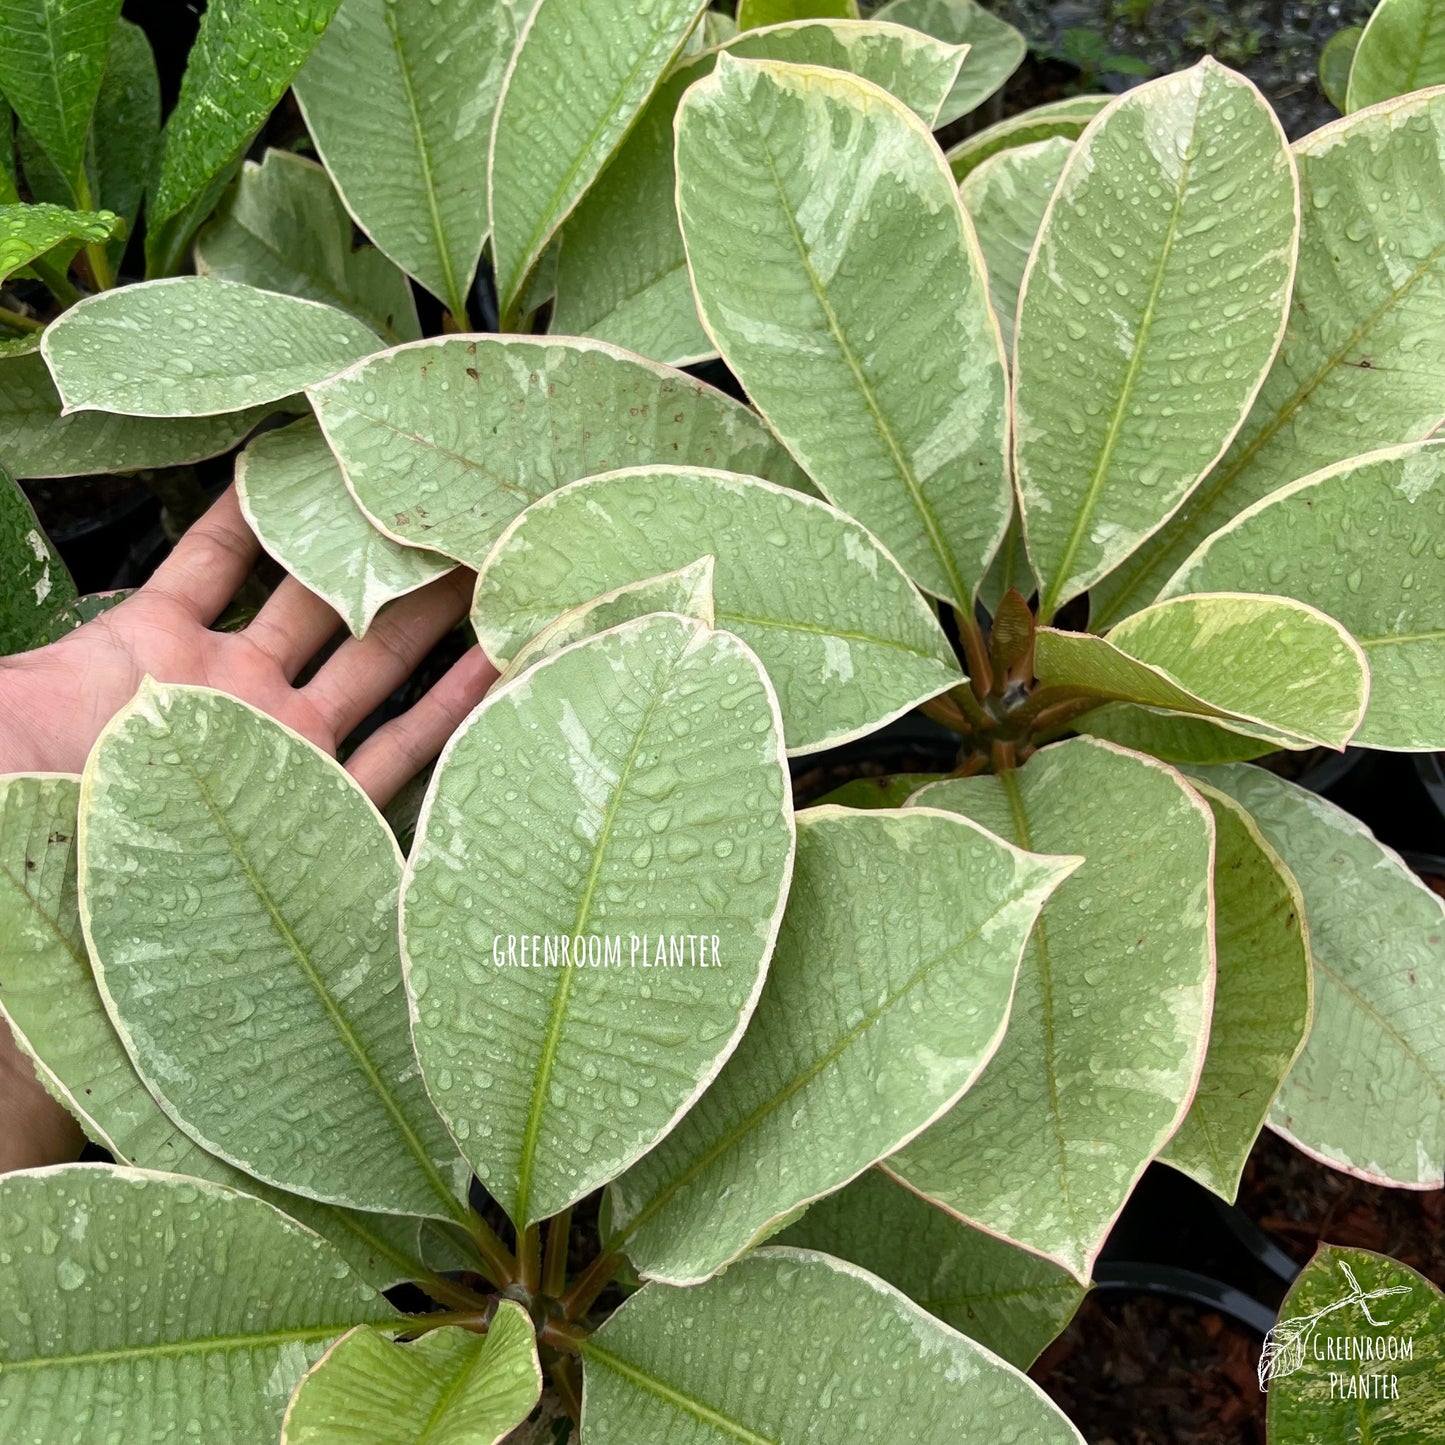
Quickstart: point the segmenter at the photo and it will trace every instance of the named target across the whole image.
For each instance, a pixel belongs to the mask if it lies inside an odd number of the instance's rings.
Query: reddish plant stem
[[[566,1284],[566,1270],[572,1212],[570,1205],[549,1222],[541,1281],[541,1292],[554,1298],[560,1295]]]
[[[566,1318],[573,1321],[579,1320],[592,1305],[623,1263],[623,1255],[615,1253],[604,1253],[596,1258],[577,1278],[560,1300]]]
[[[541,1284],[540,1238],[540,1225],[534,1224],[523,1230],[518,1243],[518,1272],[521,1285],[530,1294],[538,1294]]]

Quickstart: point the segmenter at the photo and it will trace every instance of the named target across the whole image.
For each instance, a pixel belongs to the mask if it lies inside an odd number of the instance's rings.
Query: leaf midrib
[[[854,631],[845,631],[832,627],[797,620],[768,618],[719,609],[714,613],[718,623],[731,622],[834,638],[893,649],[947,667],[949,663],[936,655],[901,641]]]
[[[476,1351],[466,1357],[451,1379],[443,1387],[412,1445],[427,1445],[437,1427],[444,1422],[444,1418],[452,1406],[462,1395],[481,1361],[481,1351]]]
[[[594,1360],[645,1392],[698,1421],[719,1431],[744,1445],[782,1445],[781,1441],[773,1437],[760,1435],[730,1417],[686,1395],[595,1343],[595,1338],[584,1342],[581,1348],[585,1359]]]
[[[300,968],[303,977],[311,987],[346,1048],[359,1065],[366,1080],[400,1133],[403,1141],[452,1218],[466,1224],[469,1217],[466,1208],[456,1199],[352,1029],[311,963],[310,958],[242,848],[241,843],[216,803],[199,769],[186,754],[168,720],[159,716],[212,819],[223,835],[248,884]]]
[[[1138,383],[1164,283],[1178,237],[1182,209],[1196,155],[1200,106],[1196,107],[1190,130],[1190,138],[1182,163],[1174,204],[1148,299],[1142,314],[1138,334],[1096,466],[1053,575],[1040,604],[1040,620],[1050,621],[1060,601],[1059,593],[1072,582],[1071,570],[1086,531],[1092,522],[1113,458],[1122,437],[1127,409]]]
[[[539,1144],[543,1111],[556,1059],[576,969],[562,969],[549,1008],[548,1025],[536,1067],[518,1163],[516,1194],[517,1227],[524,1229],[529,1222],[528,1215],[536,1154]],[[630,750],[619,771],[617,784],[607,805],[569,935],[580,936],[587,923],[616,818],[642,746],[657,709],[671,685],[672,678],[681,659],[681,653],[671,659],[639,723]]]
[[[1015,895],[997,906],[975,927],[925,962],[895,991],[890,994],[807,1068],[758,1105],[747,1117],[727,1131],[719,1140],[657,1193],[639,1213],[612,1237],[608,1247],[615,1248],[664,1207],[666,1203],[836,1062],[909,993],[951,958],[976,941],[984,929],[1020,901]]]
[[[780,210],[785,218],[801,264],[820,310],[857,387],[881,440],[892,456],[895,467],[924,526],[930,547],[940,564],[954,596],[944,599],[960,607],[969,596],[952,553],[944,540],[939,522],[890,423],[883,413],[870,382],[845,334],[823,284],[815,269],[778,173],[775,161],[759,123],[749,109],[748,117],[753,123],[760,150],[777,194]]]

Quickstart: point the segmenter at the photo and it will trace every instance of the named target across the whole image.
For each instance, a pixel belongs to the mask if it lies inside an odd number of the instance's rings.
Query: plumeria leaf
[[[1352,26],[1337,31],[1321,50],[1318,68],[1320,86],[1332,104],[1342,112],[1346,111],[1348,83],[1354,59],[1363,30],[1363,26]]]
[[[0,657],[28,650],[45,643],[56,611],[75,600],[78,594],[68,569],[42,528],[27,497],[6,472],[0,468],[0,570],[6,581],[0,592]]]
[[[962,183],[971,172],[992,156],[1013,147],[1029,145],[1056,137],[1071,141],[1078,139],[1091,120],[1116,97],[1110,94],[1073,96],[1033,108],[978,131],[949,149],[946,156],[956,180]]]
[[[1438,0],[1380,0],[1358,39],[1350,69],[1345,103],[1341,108],[1349,113],[1413,92],[1445,83],[1445,5]]]
[[[1080,731],[1172,763],[1210,764],[1252,760],[1277,750],[1279,740],[1235,731],[1200,717],[1125,703],[1115,703],[1099,708],[1078,719],[1076,726]]]
[[[739,1256],[803,1204],[839,1187],[914,1136],[953,1104],[975,1080],[1002,1039],[1024,943],[1047,897],[1082,860],[1035,858],[948,813],[925,808],[857,812],[828,807],[800,813],[793,891],[765,986],[749,1031],[708,1092],[665,1140],[611,1186],[612,1249],[625,1249],[643,1276],[680,1284],[699,1283]]]
[[[347,491],[341,469],[314,420],[307,418],[283,429],[267,431],[253,441],[236,461],[236,489],[245,517],[270,555],[335,609],[356,636],[363,636],[382,606],[451,571],[453,562],[437,554],[398,544],[375,528]]]
[[[1409,96],[1338,121],[1294,144],[1304,218],[1292,308],[1283,343],[1258,398],[1231,448],[1168,524],[1091,592],[1091,617],[1100,626],[1148,603],[1201,542],[1258,500],[1297,479],[1372,449],[1427,438],[1445,421],[1440,378],[1445,368],[1445,90]]]
[[[874,1168],[842,1190],[813,1204],[800,1220],[777,1237],[778,1244],[818,1250],[856,1264],[885,1280],[938,1318],[1020,1369],[1027,1369],[1047,1345],[1063,1331],[1088,1290],[1058,1265],[967,1225],[898,1184],[882,1171]]]
[[[1028,850],[1081,854],[1087,860],[1046,905],[1025,953],[1008,1034],[978,1083],[934,1126],[885,1163],[888,1172],[965,1220],[1050,1258],[1084,1281],[1114,1219],[1150,1160],[1174,1133],[1189,1108],[1205,1053],[1214,980],[1210,873],[1214,829],[1208,808],[1171,768],[1091,739],[1077,739],[1046,749],[1018,772],[935,784],[914,795],[917,804],[955,810]]]
[[[1349,629],[1368,661],[1371,682],[1368,708],[1354,740],[1365,747],[1427,750],[1445,748],[1445,546],[1445,444],[1423,442],[1351,459],[1271,493],[1206,540],[1165,586],[1165,597],[1222,589],[1281,593],[1321,609]]]
[[[677,115],[678,209],[703,324],[753,400],[824,494],[874,532],[922,587],[959,605],[969,605],[1007,526],[1011,502],[1004,455],[1008,405],[1002,341],[988,301],[983,262],[950,174],[927,130],[908,110],[870,82],[837,72],[764,61],[740,61],[723,54],[713,74],[690,89]],[[740,212],[739,187],[745,186],[750,203]]]
[[[679,1445],[681,1441],[904,1440],[924,1445],[1082,1445],[1082,1438],[1036,1385],[994,1355],[931,1316],[883,1281],[845,1262],[806,1250],[772,1247],[739,1261],[721,1278],[688,1290],[650,1283],[582,1343],[585,1382],[583,1438],[606,1445]],[[699,1339],[726,1339],[729,1347],[717,1352],[697,1348]]]
[[[859,15],[858,0],[739,0],[738,13],[738,27],[744,32],[783,23],[809,19],[857,19]]]
[[[393,921],[402,860],[385,823],[347,773],[312,745],[244,704],[208,689],[145,683],[136,699],[107,726],[88,761],[81,797],[79,872],[82,920],[103,998],[137,1070],[174,1119],[203,1147],[270,1184],[331,1203],[378,1211],[465,1219],[465,1173],[415,1071]]]
[[[1440,1189],[1445,1165],[1445,902],[1432,892],[1356,820],[1323,799],[1260,768],[1232,765],[1201,770],[1198,776],[1241,803],[1297,880],[1305,903],[1314,973],[1314,1022],[1307,1044],[1275,1100],[1270,1117],[1272,1127],[1317,1159],[1374,1182],[1416,1189]]]
[[[715,557],[716,623],[743,638],[761,658],[779,694],[790,753],[810,752],[867,733],[961,680],[961,673],[936,618],[889,555],[860,525],[830,506],[751,477],[721,472],[658,467],[611,473],[563,487],[522,513],[500,538],[479,575],[472,622],[488,655],[500,665],[560,612],[626,583],[660,575],[707,554]]]
[[[320,302],[350,313],[377,334],[394,342],[420,337],[414,300],[404,274],[374,247],[353,248],[353,225],[325,170],[300,155],[272,149],[260,163],[246,162],[228,199],[196,241],[196,264],[201,274]]]
[[[776,699],[756,657],[735,637],[673,614],[654,614],[575,644],[494,690],[443,752],[428,794],[402,894],[402,930],[418,1057],[432,1097],[489,1190],[519,1227],[555,1214],[622,1171],[659,1140],[705,1089],[736,1044],[756,1003],[780,921],[793,859],[794,831]]]
[[[124,228],[121,218],[109,212],[80,212],[49,204],[15,204],[0,206],[0,282],[49,253],[58,252],[67,266],[71,255],[83,245],[102,243]]]
[[[397,4],[390,0],[347,0],[297,77],[295,91],[316,146],[350,212],[383,253],[440,299],[458,320],[466,318],[467,298],[488,228],[486,157],[495,105],[515,39],[514,8],[503,0],[453,0],[447,4]],[[366,76],[365,104],[357,104],[357,76]]]
[[[1241,805],[1202,782],[1198,786],[1213,812],[1216,831],[1214,879],[1218,973],[1208,1053],[1197,1093],[1186,1119],[1159,1157],[1233,1203],[1244,1165],[1281,1083],[1304,1045],[1312,1016],[1312,979],[1303,899],[1294,878]]]
[[[873,14],[874,19],[909,26],[949,42],[969,44],[970,53],[950,95],[935,123],[940,127],[973,111],[1004,85],[1023,60],[1028,48],[1022,33],[973,0],[892,0]]]
[[[100,293],[72,307],[46,329],[41,348],[67,412],[98,410],[140,417],[191,418],[241,411],[290,396],[380,348],[372,329],[335,307],[217,279],[197,276],[156,281]]]
[[[749,409],[693,378],[597,342],[562,339],[477,336],[427,341],[380,354],[310,390],[310,398],[354,495],[382,532],[407,545],[428,547],[476,567],[484,561],[503,530],[529,503],[572,481],[616,468],[664,462],[738,470],[794,487],[807,482],[779,444]],[[674,565],[697,558],[700,547]]]

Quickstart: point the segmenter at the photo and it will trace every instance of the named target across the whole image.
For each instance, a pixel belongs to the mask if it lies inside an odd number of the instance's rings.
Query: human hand
[[[462,568],[399,600],[379,616],[364,639],[346,638],[303,687],[293,682],[342,626],[335,611],[293,578],[287,577],[249,625],[234,634],[210,630],[251,571],[260,547],[243,519],[234,489],[228,489],[135,595],[50,646],[0,661],[0,772],[80,772],[95,738],[148,674],[163,682],[204,685],[229,693],[277,719],[334,755],[348,734],[409,677],[428,652],[466,614],[473,574]],[[410,711],[378,728],[348,759],[346,767],[378,805],[383,805],[434,756],[498,676],[479,648],[472,648]]]
[[[111,717],[130,700],[146,674],[165,682],[205,685],[227,692],[274,717],[333,754],[351,731],[408,678],[427,653],[466,613],[473,574],[461,569],[396,602],[379,616],[363,641],[347,637],[302,688],[293,683],[342,625],[336,612],[292,578],[287,578],[246,628],[231,634],[209,630],[248,576],[259,550],[231,488],[183,538],[152,579],[124,602],[50,646],[0,661],[0,772],[80,772],[94,741]],[[383,725],[359,746],[345,764],[362,788],[381,806],[433,758],[498,675],[478,648],[472,648],[407,713]],[[0,1173],[74,1159],[84,1141],[72,1117],[41,1088],[32,1068],[0,1025]]]

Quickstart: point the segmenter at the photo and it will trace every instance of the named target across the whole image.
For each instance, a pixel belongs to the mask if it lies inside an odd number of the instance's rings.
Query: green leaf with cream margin
[[[1022,769],[995,777],[947,781],[919,790],[915,803],[954,810],[1029,851],[1083,855],[1087,862],[1048,901],[1026,949],[1006,1038],[980,1080],[944,1118],[884,1164],[886,1171],[963,1220],[1041,1254],[1086,1281],[1105,1236],[1144,1170],[1182,1122],[1194,1096],[1204,1059],[1214,995],[1212,882],[1214,822],[1206,805],[1170,767],[1091,739],[1079,738],[1044,749]]]
[[[198,275],[149,282],[98,293],[69,309],[45,330],[41,348],[67,413],[96,410],[140,417],[202,417],[235,412],[287,397],[381,348],[373,330],[343,311],[316,302]]]
[[[313,418],[306,418],[283,429],[269,431],[256,438],[236,460],[235,481],[237,495],[247,521],[272,557],[337,611],[355,636],[362,637],[382,607],[454,569],[450,558],[399,544],[377,531],[347,490],[340,467]]]
[[[1159,1157],[1229,1202],[1234,1202],[1243,1168],[1277,1092],[1304,1045],[1312,1019],[1313,987],[1304,901],[1296,881],[1240,803],[1204,783],[1195,782],[1213,814],[1217,838],[1214,874],[1217,983],[1208,1052],[1199,1087],[1186,1119]]]
[[[1445,1295],[1430,1280],[1397,1261],[1369,1251],[1322,1245],[1287,1293],[1271,1341],[1279,1351],[1268,1379],[1267,1417],[1270,1445],[1430,1445],[1445,1433]],[[1360,1350],[1359,1358],[1345,1362],[1341,1345]]]
[[[974,225],[986,266],[992,303],[1000,325],[1006,350],[1011,353],[1020,286],[1050,199],[1073,147],[1069,140],[1057,137],[1000,151],[971,171],[959,187],[961,200]]]
[[[1348,114],[1416,91],[1445,84],[1445,6],[1438,0],[1380,0],[1359,38],[1349,73],[1344,109]]]
[[[407,1344],[397,1345],[373,1328],[363,1326],[340,1339],[301,1381],[286,1412],[280,1445],[406,1445],[495,1445],[530,1414],[540,1396],[542,1378],[531,1319],[520,1303],[500,1300],[484,1335],[453,1326],[436,1329]]]
[[[173,1434],[178,1421],[194,1420],[199,1438],[220,1441],[277,1439],[291,1388],[333,1340],[360,1324],[404,1324],[382,1296],[359,1278],[330,1244],[262,1201],[212,1183],[108,1165],[68,1165],[0,1177],[0,1212],[7,1222],[7,1246],[0,1260],[0,1294],[8,1303],[0,1332],[0,1435],[13,1445],[43,1445],[74,1436],[78,1418],[91,1439],[161,1439]]]
[[[170,1115],[205,1149],[274,1186],[350,1208],[465,1220],[467,1175],[417,1076],[403,995],[394,916],[403,860],[380,814],[338,763],[282,725],[218,691],[148,682],[99,737],[86,765],[80,804],[79,883],[83,927],[102,996],[137,1070]]]
[[[479,573],[472,620],[483,648],[498,666],[508,661],[527,640],[563,612],[614,588],[684,566],[702,554],[715,557],[716,623],[741,637],[760,657],[778,691],[790,754],[811,752],[865,735],[963,679],[937,618],[889,554],[859,523],[828,505],[755,478],[714,471],[655,467],[604,474],[562,487],[521,514],[501,537]]]
[[[77,211],[50,204],[0,204],[0,284],[9,279],[14,273],[52,252],[56,252],[64,270],[73,254],[85,245],[103,243],[124,228],[121,219],[109,211]]]
[[[205,1180],[253,1194],[330,1240],[362,1277],[377,1289],[428,1276],[418,1245],[419,1220],[342,1209],[269,1187],[207,1153],[176,1127],[141,1081],[104,1007],[84,945],[78,907],[75,853],[80,778],[61,775],[0,777],[0,889],[9,900],[0,913],[0,1007],[22,1052],[32,1061],[45,1087],[76,1117],[87,1136],[124,1164]]]
[[[1363,718],[1369,691],[1369,666],[1359,646],[1344,628],[1316,608],[1285,598],[1238,592],[1211,592],[1164,601],[1127,618],[1104,637],[1040,628],[1036,638],[1036,672],[1041,683],[1095,696],[1226,721],[1290,749],[1316,745],[1342,750]]]
[[[287,151],[269,149],[260,164],[247,161],[226,201],[196,240],[195,259],[198,273],[327,304],[347,312],[392,343],[413,340],[421,335],[412,291],[402,271],[373,246],[354,245],[353,224],[326,171],[311,160]]]
[[[874,12],[872,19],[905,25],[951,43],[964,43],[970,47],[969,57],[935,123],[941,127],[973,111],[1004,85],[1025,58],[1028,44],[1019,30],[1003,21],[975,0],[894,0]]]
[[[1368,709],[1353,741],[1364,747],[1426,751],[1445,748],[1445,448],[1445,443],[1418,443],[1351,459],[1271,493],[1206,540],[1165,586],[1164,597],[1225,589],[1282,593],[1323,610],[1348,628],[1368,661],[1371,681]]]
[[[538,0],[519,38],[498,100],[491,140],[488,183],[497,292],[503,328],[512,331],[516,304],[531,270],[557,229],[572,211],[630,129],[706,7],[705,0],[654,0],[643,7],[632,0]]]
[[[732,1053],[755,1006],[778,930],[793,864],[794,826],[777,700],[757,658],[737,638],[676,615],[655,614],[576,643],[494,690],[445,748],[429,788],[402,891],[403,948],[417,1054],[431,1097],[489,1190],[519,1228],[557,1213],[627,1168],[676,1124]],[[599,965],[529,963],[517,949],[536,938],[584,941]],[[688,962],[676,968],[650,966],[685,937]]]
[[[515,40],[513,7],[504,0],[452,0],[447,4],[397,4],[390,0],[346,0],[296,78],[294,91],[316,148],[352,216],[382,252],[436,296],[464,325],[469,294],[488,227],[486,158],[496,101]],[[365,102],[358,104],[357,76],[365,76]]]
[[[742,31],[747,32],[784,23],[808,19],[857,19],[859,14],[858,0],[738,0],[738,25]]]
[[[1015,343],[1016,463],[1029,557],[1041,581],[1040,616],[1046,623],[1068,601],[1108,573],[1169,518],[1227,447],[1259,391],[1284,331],[1300,225],[1298,186],[1284,135],[1272,109],[1251,83],[1206,57],[1197,67],[1130,90],[1099,115],[1080,138],[1055,192],[1022,286]]]
[[[793,888],[767,979],[748,1031],[712,1086],[667,1138],[611,1185],[609,1250],[624,1250],[643,1277],[693,1285],[726,1267],[803,1206],[849,1182],[939,1118],[973,1083],[1003,1039],[1024,943],[1046,899],[1083,859],[1035,858],[952,814],[925,808],[872,812],[823,807],[800,813]]]
[[[0,559],[5,581],[0,593],[0,657],[30,650],[49,640],[48,634],[57,611],[76,601],[78,593],[63,560],[42,528],[26,495],[0,466]]]
[[[715,350],[699,319],[677,215],[673,120],[685,91],[715,68],[718,54],[810,64],[853,73],[875,82],[914,111],[925,124],[932,124],[965,55],[966,47],[950,46],[902,26],[856,21],[805,21],[746,32],[675,67],[658,88],[630,134],[567,223],[559,261],[556,304],[551,325],[557,333],[594,336],[677,366],[713,357]]]
[[[1297,880],[1305,903],[1314,973],[1314,1023],[1304,1050],[1281,1089],[1269,1116],[1272,1128],[1313,1157],[1366,1181],[1420,1190],[1441,1188],[1445,1145],[1445,901],[1433,893],[1358,821],[1323,799],[1260,768],[1231,765],[1197,770],[1199,777],[1241,803]]]
[[[1174,764],[1211,764],[1254,760],[1278,749],[1278,744],[1270,739],[1231,730],[1239,724],[1223,725],[1201,717],[1125,703],[1110,703],[1079,718],[1074,725],[1079,731]]]
[[[878,1276],[945,1323],[1025,1371],[1051,1341],[1063,1332],[1088,1290],[1058,1265],[967,1225],[908,1190],[879,1169],[871,1169],[843,1189],[811,1205],[801,1218],[776,1237],[777,1243],[822,1252],[847,1261]]]
[[[1254,503],[1288,483],[1374,449],[1428,438],[1445,419],[1445,201],[1445,89],[1396,100],[1335,122],[1293,145],[1304,206],[1294,301],[1281,349],[1248,418],[1228,452],[1167,525],[1091,591],[1091,616],[1098,627],[1146,605],[1204,540]]]
[[[687,92],[677,116],[678,212],[703,325],[755,404],[825,495],[877,535],[923,588],[958,605],[969,606],[1008,524],[1011,499],[1006,467],[1007,383],[1001,337],[988,300],[984,263],[949,171],[927,129],[905,107],[866,80],[819,68],[735,59],[723,53],[713,74]]]
[[[632,1445],[673,1445],[705,1441],[906,1440],[916,1445],[1082,1445],[1082,1437],[1034,1382],[982,1347],[931,1316],[889,1285],[851,1264],[806,1250],[770,1246],[736,1262],[724,1276],[685,1290],[653,1282],[631,1298],[581,1345],[585,1384],[582,1427],[583,1439]],[[703,1339],[728,1342],[720,1351],[697,1348]]]
[[[565,613],[543,629],[518,651],[507,666],[507,677],[513,677],[574,642],[652,613],[669,612],[701,621],[711,628],[716,626],[713,586],[715,558],[707,555],[686,566],[661,575],[622,585]]]
[[[1076,141],[1095,116],[1116,98],[1111,94],[1091,95],[1086,94],[1045,104],[1020,113],[968,136],[945,153],[956,180],[962,183],[972,171],[992,156],[1012,148],[1033,144],[1056,137]]]
[[[668,462],[753,473],[790,487],[809,489],[807,480],[753,412],[699,380],[592,340],[475,336],[430,340],[381,353],[309,390],[308,395],[354,496],[383,533],[408,546],[425,546],[478,568],[507,524],[531,503],[566,483],[620,467]],[[700,556],[701,547],[677,564]]]
[[[202,418],[133,418],[100,411],[85,411],[62,415],[62,401],[39,349],[38,336],[29,350],[0,358],[0,458],[15,477],[50,478],[157,469],[204,460],[229,450],[253,428],[269,407]]]

